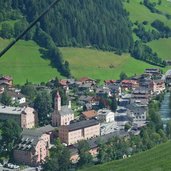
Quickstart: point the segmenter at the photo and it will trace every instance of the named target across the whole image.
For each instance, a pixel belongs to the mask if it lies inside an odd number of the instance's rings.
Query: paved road
[[[165,79],[167,75],[171,75],[171,70],[169,70],[163,75],[162,80],[166,80]]]
[[[1,167],[0,165],[0,171],[19,171],[19,169],[10,169],[5,167]]]

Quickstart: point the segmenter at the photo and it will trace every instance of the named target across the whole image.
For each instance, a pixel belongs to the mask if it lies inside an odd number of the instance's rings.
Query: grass
[[[153,49],[153,51],[157,52],[157,53],[162,59],[171,60],[171,38],[167,38],[169,39],[161,39],[152,41],[147,44]]]
[[[70,48],[64,47],[66,48],[60,48],[65,60],[66,60],[70,63],[70,67],[72,75],[78,78],[85,76],[88,76],[95,79],[105,80],[108,79],[118,79],[121,72],[124,72],[131,76],[135,74],[139,74],[143,73],[145,68],[155,68],[155,66],[146,63],[135,59],[129,56],[131,55],[127,54],[123,54],[122,56],[117,55],[112,52],[107,52],[98,50],[79,48]]]
[[[79,171],[170,171],[171,169],[171,147],[171,143],[170,141],[166,143],[155,147],[152,149],[135,155],[130,158],[117,161],[113,161],[102,165],[92,166],[94,167],[86,168]]]
[[[143,1],[141,0],[130,0],[130,1],[128,4],[125,0],[124,4],[125,8],[129,13],[129,17],[132,22],[135,23],[135,21],[138,21],[140,23],[144,21],[148,21],[148,24],[144,26],[146,30],[146,31],[149,30],[155,29],[151,26],[151,24],[154,20],[158,19],[163,22],[168,26],[171,28],[171,20],[167,19],[164,15],[153,13],[146,7],[142,4],[139,3]],[[171,60],[171,38],[167,39],[163,39],[155,40],[151,42],[147,43],[153,50],[155,52],[163,59],[169,59]],[[170,14],[171,14],[171,2],[170,2],[166,0],[162,0],[162,1],[161,5],[157,5],[156,6],[156,8],[163,12]],[[135,35],[135,33],[133,33],[133,37],[135,41],[136,40],[138,39]],[[156,4],[158,3],[158,0],[150,0],[150,2],[156,2]],[[134,28],[137,26],[133,25],[133,29]]]
[[[154,29],[151,27],[151,23],[155,20],[158,19],[165,23],[165,25],[169,26],[170,28],[171,26],[171,20],[168,20],[165,16],[158,14],[154,13],[150,13],[152,12],[142,4],[139,3],[143,1],[141,0],[130,0],[130,2],[128,3],[126,2],[124,3],[125,9],[129,12],[130,16],[129,14],[130,20],[134,23],[136,21],[140,22],[147,21],[148,21],[148,25],[146,27],[149,29]],[[163,3],[164,0],[162,0]]]
[[[7,52],[4,56],[0,58],[0,74],[13,76],[12,77],[14,78],[14,83],[17,84],[24,84],[27,80],[36,83],[44,82],[47,81],[52,78],[57,76],[60,77],[60,75],[55,68],[51,68],[50,61],[41,57],[41,53],[39,51],[40,47],[34,42],[32,41],[28,41],[20,40],[14,47]],[[7,45],[10,41],[11,40],[8,40],[0,39],[0,50]]]
[[[167,0],[162,0],[161,5],[158,4],[158,0],[152,0],[149,2],[155,2],[156,3],[156,7],[155,8],[164,13],[170,14],[171,16],[171,1]]]

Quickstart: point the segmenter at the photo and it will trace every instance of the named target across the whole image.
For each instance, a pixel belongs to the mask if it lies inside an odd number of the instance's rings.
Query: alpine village
[[[40,0],[0,0],[0,171],[134,171],[171,171],[171,0]]]

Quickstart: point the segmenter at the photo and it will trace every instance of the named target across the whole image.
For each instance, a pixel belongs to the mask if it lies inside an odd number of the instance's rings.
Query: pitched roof
[[[61,106],[61,110],[59,111],[58,111],[60,115],[64,115],[73,114],[74,113],[72,109],[70,107],[69,109],[67,105],[63,106]]]
[[[90,110],[88,111],[82,112],[82,113],[85,117],[89,119],[93,117],[97,116],[97,112],[94,110]]]
[[[88,77],[83,77],[79,79],[80,82],[91,81],[96,81]]]

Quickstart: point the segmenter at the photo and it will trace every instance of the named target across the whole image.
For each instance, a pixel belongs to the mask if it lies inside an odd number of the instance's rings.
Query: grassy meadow
[[[91,77],[95,79],[99,79],[103,80],[108,79],[118,79],[121,72],[125,72],[126,73],[130,76],[143,73],[145,68],[155,68],[155,66],[146,63],[135,59],[129,56],[131,55],[127,54],[123,54],[122,56],[117,55],[112,52],[108,52],[104,51],[91,49],[81,48],[70,48],[64,47],[66,48],[60,48],[61,51],[65,60],[66,60],[70,63],[70,67],[72,75],[77,78],[84,77],[82,76],[87,76]],[[164,71],[166,70],[165,68]]]
[[[20,40],[19,42],[2,57],[0,59],[0,74],[9,75],[13,77],[14,79],[14,83],[17,84],[24,84],[27,80],[35,83],[39,83],[45,81],[47,81],[52,78],[60,75],[55,68],[52,68],[48,59],[43,59],[41,54],[39,50],[40,48],[36,43],[32,41],[28,41]],[[0,39],[0,50],[2,50],[10,41],[11,40],[6,40]]]
[[[171,38],[167,38],[169,39],[164,39],[156,40],[149,42],[148,44],[156,53],[157,51],[157,53],[162,59],[171,60]]]
[[[170,141],[164,144],[160,145],[159,145],[150,150],[134,155],[133,156],[129,158],[116,161],[113,161],[105,164],[93,166],[94,167],[88,167],[78,171],[170,171],[171,169],[171,143]]]
[[[129,3],[125,2],[124,3],[125,8],[129,13],[130,20],[134,23],[137,21],[141,23],[141,22],[145,21],[149,22],[148,23],[146,27],[148,29],[152,29],[151,24],[153,21],[157,19],[160,20],[165,23],[165,25],[169,26],[170,28],[171,26],[171,20],[168,20],[165,16],[158,14],[154,13],[150,13],[152,12],[146,7],[142,4],[139,3],[143,1],[141,0],[130,0],[130,2]],[[162,2],[164,1],[168,1],[166,0],[162,0]],[[163,4],[162,7],[163,8],[166,8],[165,6],[163,7]],[[171,8],[170,7],[166,7],[169,8],[170,8],[170,12],[171,10]]]

